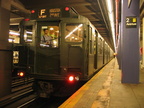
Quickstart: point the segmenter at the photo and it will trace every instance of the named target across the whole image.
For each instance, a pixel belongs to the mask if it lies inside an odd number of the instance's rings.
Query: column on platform
[[[11,93],[11,78],[12,80],[11,74],[12,58],[12,52],[10,44],[8,43],[9,33],[10,16],[11,0],[0,0],[0,98],[7,95]]]
[[[142,51],[141,49],[142,53],[142,67],[144,67],[144,49],[143,51],[144,45],[144,16],[142,19]]]
[[[139,30],[140,26],[139,9],[139,0],[121,0],[121,23],[122,21],[121,30],[121,51],[122,57],[121,55],[122,71],[121,82],[124,83],[139,83],[139,63],[140,59],[139,48]]]

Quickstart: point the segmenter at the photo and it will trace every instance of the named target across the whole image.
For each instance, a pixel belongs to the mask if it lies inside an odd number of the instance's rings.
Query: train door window
[[[99,54],[102,54],[103,49],[102,51],[103,45],[102,47],[103,43],[102,45],[102,40],[103,39],[99,38]]]
[[[94,54],[96,54],[96,46],[97,48],[96,43],[97,33],[98,32],[94,30],[93,34],[94,36]]]
[[[41,26],[41,29],[40,34],[41,32],[40,36],[41,34],[40,41],[40,46],[43,47],[58,48],[58,42],[59,38],[58,40],[59,34],[59,26],[47,26],[43,25],[45,26]]]
[[[65,41],[68,42],[82,42],[83,40],[83,24],[66,24],[66,30]]]
[[[24,29],[24,41],[30,43],[34,40],[32,40],[33,30],[33,26],[31,25],[27,25],[29,26],[25,26]]]
[[[92,41],[92,28],[90,26],[89,31],[89,48],[90,50],[89,51],[91,55],[93,51],[92,48],[93,48],[92,43],[93,39]]]

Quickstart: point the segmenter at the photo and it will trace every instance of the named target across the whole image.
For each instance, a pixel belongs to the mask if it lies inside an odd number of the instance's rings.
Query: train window
[[[33,26],[31,25],[29,26],[25,26],[24,29],[24,41],[27,42],[32,42],[32,36],[33,32],[32,34]]]
[[[66,27],[66,34],[65,38],[66,42],[82,42],[83,38],[83,24],[67,24]]]
[[[94,38],[94,54],[96,54],[96,41],[97,35],[97,31],[95,31],[93,32]]]
[[[41,30],[40,45],[42,47],[46,47],[57,48],[58,47],[58,43],[59,31],[59,26],[41,26]]]
[[[99,54],[102,54],[103,49],[102,51],[103,45],[102,47],[103,43],[102,45],[102,40],[103,39],[99,38]]]
[[[93,52],[93,46],[92,33],[92,28],[90,26],[89,31],[89,48],[90,50],[89,51],[91,55]]]
[[[17,25],[10,25],[9,28],[9,37],[8,41],[11,43],[20,43],[20,39],[19,26]]]
[[[11,43],[20,43],[20,36],[19,31],[14,30],[10,30],[9,33],[9,37],[8,41]]]

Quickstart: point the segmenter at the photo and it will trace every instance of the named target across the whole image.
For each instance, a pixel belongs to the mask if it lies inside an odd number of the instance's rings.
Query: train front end
[[[84,41],[84,21],[78,17],[79,15],[73,9],[68,7],[63,7],[65,8],[49,8],[32,10],[31,19],[22,22],[21,25],[22,30],[21,35],[26,36],[23,38],[29,38],[29,36],[24,34],[28,33],[29,26],[31,26],[31,32],[32,37],[31,38],[32,42],[24,42],[24,45],[28,47],[29,51],[34,53],[30,54],[30,52],[28,58],[33,58],[33,63],[33,68],[31,72],[30,73],[31,76],[35,78],[34,89],[38,92],[39,96],[43,97],[47,97],[51,94],[59,94],[63,95],[68,94],[77,89],[77,83],[84,78],[86,70],[87,67],[85,63],[86,63],[87,59],[84,54],[86,54],[86,50],[84,46],[87,44],[85,39]]]

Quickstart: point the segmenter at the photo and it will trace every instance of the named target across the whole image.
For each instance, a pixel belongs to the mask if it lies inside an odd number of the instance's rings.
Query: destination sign
[[[49,12],[50,13],[49,17],[60,17],[60,12],[61,12],[60,8],[53,8],[55,9],[50,9]]]
[[[136,28],[137,26],[137,18],[135,17],[126,17],[126,28]]]
[[[47,14],[46,9],[41,9],[39,12],[38,18],[46,18],[47,16]]]
[[[50,9],[40,9],[38,13],[38,18],[42,19],[45,18],[59,18],[60,17],[61,9],[59,8],[54,8]]]
[[[56,7],[50,7],[46,8],[43,8],[39,9],[41,8],[37,9],[39,8],[31,10],[31,14],[30,19],[33,20],[41,21],[54,20],[59,20],[61,18],[78,18],[78,14],[73,8],[67,7],[60,7],[62,8]]]

